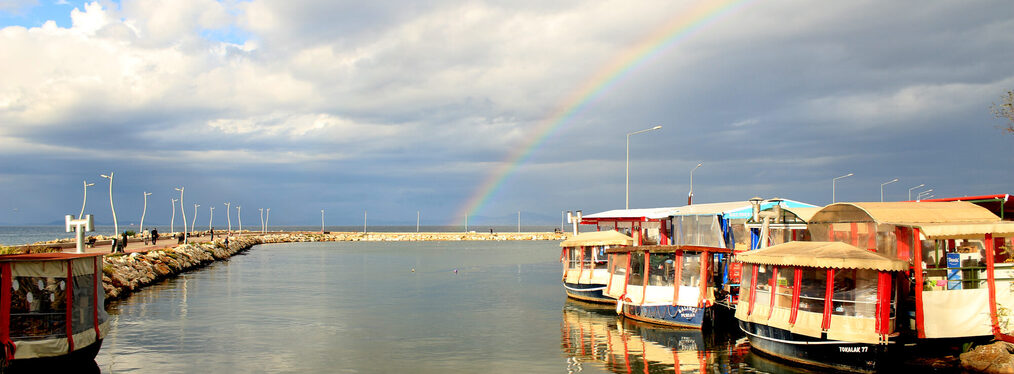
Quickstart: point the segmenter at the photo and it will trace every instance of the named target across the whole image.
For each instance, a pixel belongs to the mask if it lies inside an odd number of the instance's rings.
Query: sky
[[[871,1],[814,2],[789,0],[694,1],[385,1],[251,0],[98,1],[0,0],[0,225],[48,224],[80,211],[84,180],[89,183],[86,213],[111,223],[108,173],[113,172],[113,200],[120,225],[139,222],[147,192],[146,224],[167,224],[181,185],[189,221],[196,202],[199,222],[206,222],[213,205],[215,226],[224,226],[225,202],[242,208],[244,223],[258,222],[258,208],[270,208],[272,225],[316,225],[324,208],[327,225],[361,225],[365,212],[372,224],[415,224],[417,211],[422,225],[462,225],[466,213],[474,224],[515,224],[519,211],[524,224],[558,224],[562,210],[593,212],[624,208],[627,133],[660,125],[663,129],[630,136],[630,208],[684,206],[692,174],[695,203],[782,197],[824,206],[832,201],[832,178],[854,172],[833,185],[837,201],[879,201],[882,182],[887,201],[907,200],[910,187],[940,197],[1014,192],[1014,135],[1004,133],[989,108],[1014,86],[1014,9],[1007,0],[967,2]]]

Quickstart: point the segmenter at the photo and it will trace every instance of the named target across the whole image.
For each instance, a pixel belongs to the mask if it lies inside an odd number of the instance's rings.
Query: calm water
[[[410,372],[414,373],[479,372],[493,373],[636,372],[719,372],[781,371],[784,367],[758,361],[735,336],[651,327],[618,319],[613,309],[568,301],[561,288],[558,242],[430,242],[402,243],[341,242],[262,245],[232,259],[137,292],[131,298],[110,305],[111,329],[95,362],[104,373],[145,372]]]

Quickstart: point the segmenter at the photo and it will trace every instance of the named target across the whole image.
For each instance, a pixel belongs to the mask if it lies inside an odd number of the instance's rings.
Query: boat
[[[606,251],[611,248],[622,246],[629,246],[634,242],[632,238],[619,232],[610,230],[581,233],[561,242],[561,261],[563,265],[563,275],[562,280],[564,288],[568,297],[584,301],[613,304],[616,300],[603,294],[609,278]]]
[[[0,340],[3,350],[0,356],[0,369],[25,370],[70,366],[77,367],[94,366],[94,359],[100,349],[103,338],[108,330],[108,316],[105,311],[102,278],[103,255],[99,253],[39,253],[39,254],[0,255]]]
[[[735,315],[741,329],[747,336],[753,349],[786,360],[824,368],[866,372],[876,371],[886,355],[895,331],[897,293],[893,292],[896,279],[904,278],[899,274],[909,268],[906,262],[839,242],[808,242],[796,241],[738,254],[736,259],[743,264],[743,280]]]

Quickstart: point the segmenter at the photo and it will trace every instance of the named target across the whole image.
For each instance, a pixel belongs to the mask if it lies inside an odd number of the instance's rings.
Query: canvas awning
[[[937,223],[976,223],[999,222],[1000,218],[988,210],[969,202],[958,201],[954,202],[872,202],[838,203],[827,206],[816,213],[807,223],[869,222],[886,223],[924,224]]]
[[[851,269],[869,269],[883,271],[903,271],[908,269],[908,264],[904,261],[888,258],[882,255],[839,242],[806,242],[798,241],[776,245],[768,248],[744,252],[737,255],[737,260],[746,263],[787,266],[800,266],[822,268]]]
[[[560,243],[561,247],[593,246],[604,245],[618,245],[627,246],[632,245],[633,241],[631,237],[613,230],[607,230],[605,231],[597,231],[581,233]]]
[[[1005,221],[1001,222],[979,223],[955,224],[932,224],[912,225],[920,228],[921,232],[925,235],[927,239],[982,239],[987,233],[991,234],[995,237],[1010,237],[1014,236],[1014,222]]]

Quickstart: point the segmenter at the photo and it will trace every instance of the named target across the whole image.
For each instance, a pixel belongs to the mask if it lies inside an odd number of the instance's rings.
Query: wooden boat
[[[740,296],[735,315],[754,349],[786,360],[833,369],[870,372],[875,371],[887,352],[891,336],[895,336],[896,303],[895,282],[901,272],[909,269],[906,262],[838,242],[790,242],[737,255],[737,260],[743,263],[743,279]]]
[[[562,281],[567,295],[572,298],[584,301],[613,304],[616,300],[603,294],[609,278],[608,270],[606,266],[607,261],[606,252],[609,248],[631,245],[634,240],[630,237],[615,231],[599,231],[579,234],[561,243],[561,261],[563,265],[563,274]]]
[[[17,370],[29,368],[47,368],[92,363],[101,346],[102,340],[108,329],[108,319],[104,305],[104,290],[102,284],[102,254],[84,253],[48,253],[40,254],[0,255],[0,343],[3,347],[2,366]]]

